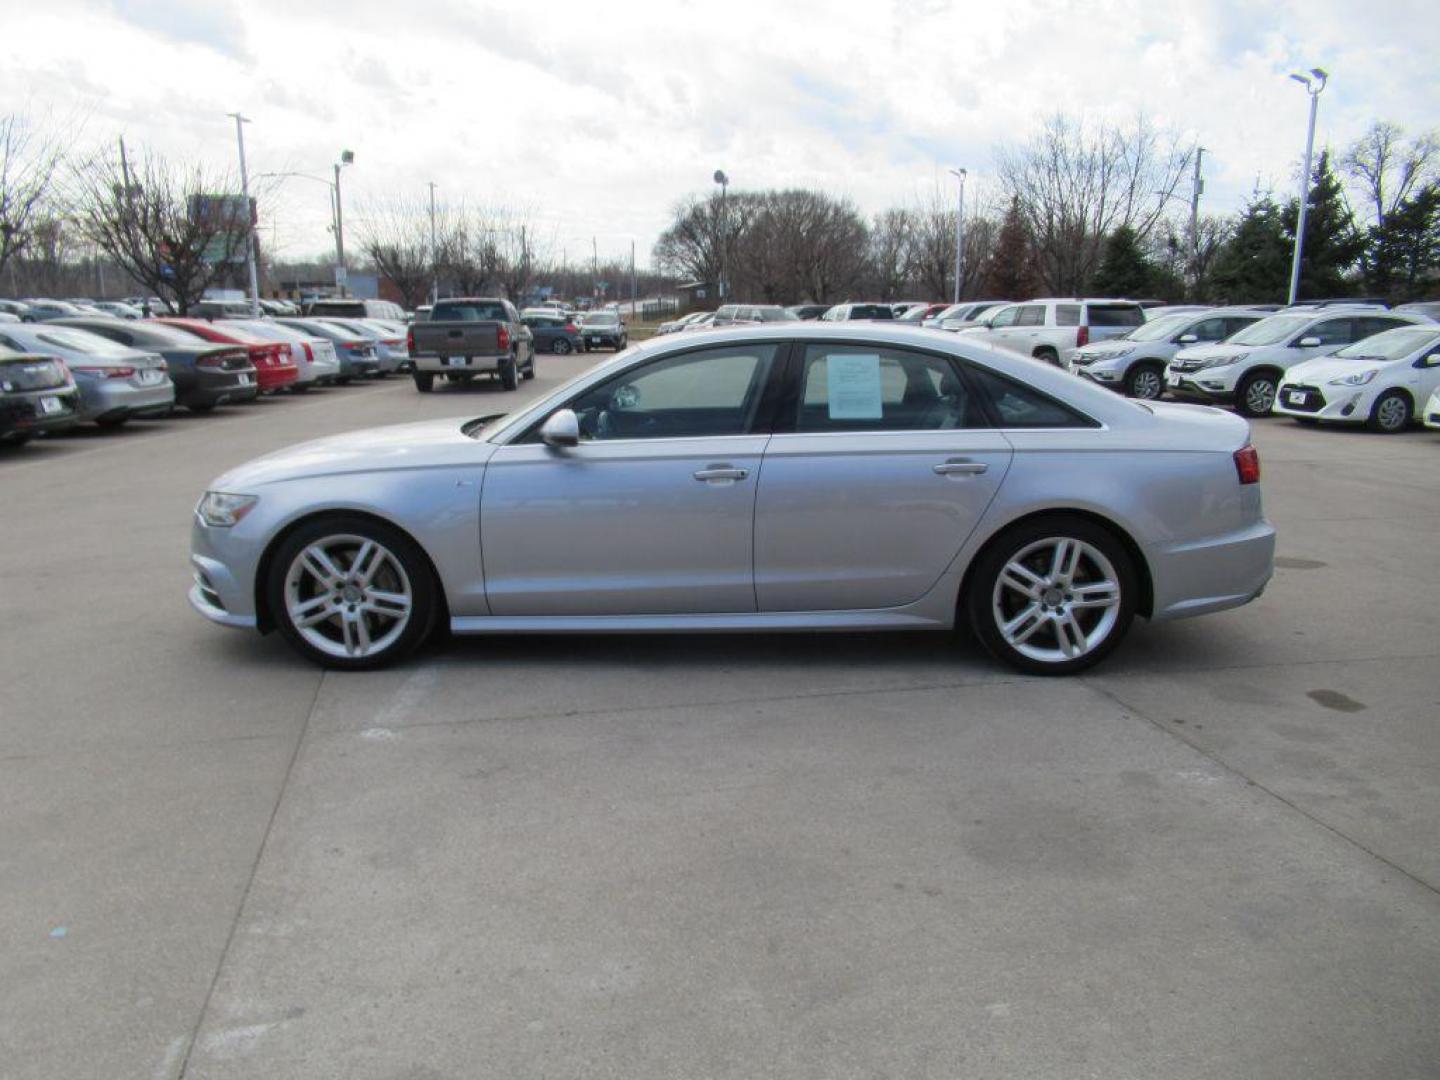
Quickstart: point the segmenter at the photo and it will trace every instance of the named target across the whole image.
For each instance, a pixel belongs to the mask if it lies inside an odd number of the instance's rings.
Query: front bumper
[[[189,595],[190,602],[196,610],[210,620],[225,626],[253,629],[257,627],[254,587],[256,564],[262,544],[236,535],[235,529],[209,528],[195,515],[192,522],[190,559],[193,579]]]
[[[622,347],[622,339],[619,335],[605,334],[583,334],[582,339],[585,348],[609,347],[617,350]]]
[[[1215,375],[1206,370],[1178,372],[1168,367],[1165,376],[1165,391],[1175,398],[1206,403],[1229,402],[1234,400],[1234,382],[1221,375]]]
[[[1370,387],[1352,388],[1281,383],[1272,412],[1298,418],[1340,423],[1364,423],[1368,418],[1375,393]]]

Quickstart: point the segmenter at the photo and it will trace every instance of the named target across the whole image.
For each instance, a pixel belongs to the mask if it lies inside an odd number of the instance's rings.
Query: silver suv
[[[977,341],[1034,357],[1058,366],[1067,353],[1094,342],[1105,340],[1127,333],[1145,322],[1144,310],[1137,302],[1127,300],[1043,298],[1010,305],[986,317],[983,323],[962,329],[960,333],[974,335]]]
[[[712,324],[715,327],[756,324],[768,322],[798,321],[798,316],[778,305],[730,305],[723,306],[716,311]]]
[[[1152,400],[1160,397],[1165,387],[1165,367],[1178,351],[1190,345],[1218,342],[1265,317],[1269,313],[1241,307],[1227,307],[1184,311],[1153,318],[1121,336],[1076,349],[1065,358],[1064,366],[1073,373],[1137,399]]]

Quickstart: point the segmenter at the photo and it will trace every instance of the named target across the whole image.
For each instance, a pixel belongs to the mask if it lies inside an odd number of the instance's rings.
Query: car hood
[[[1289,369],[1286,375],[1286,382],[1322,383],[1330,380],[1371,370],[1383,370],[1394,362],[1385,361],[1337,360],[1332,358],[1324,357],[1305,361]]]
[[[267,484],[343,474],[483,465],[495,448],[492,444],[465,434],[477,418],[454,417],[349,432],[303,443],[257,458],[222,475],[211,486],[211,490],[247,493]],[[497,416],[486,427],[499,422]]]
[[[1138,343],[1128,340],[1113,339],[1084,346],[1076,350],[1076,354],[1083,356],[1104,357],[1132,351],[1138,347]]]
[[[1196,346],[1180,350],[1174,356],[1174,360],[1203,360],[1221,357],[1226,357],[1255,351],[1269,346],[1254,346],[1219,344]]]

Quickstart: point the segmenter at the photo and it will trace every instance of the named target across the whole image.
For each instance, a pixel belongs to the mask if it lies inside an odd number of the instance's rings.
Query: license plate
[[[63,412],[65,408],[63,401],[58,397],[44,397],[40,399],[40,407],[42,414],[51,415]]]
[[[243,386],[247,386],[251,385],[252,381],[251,375],[248,373],[242,373],[237,376],[238,385]]]
[[[1168,374],[1166,381],[1168,386],[1176,386],[1180,385],[1181,380],[1180,376],[1173,374]]]
[[[467,358],[463,357],[456,356],[448,358],[449,367],[465,367],[467,364]]]
[[[154,385],[162,382],[164,378],[164,374],[160,371],[156,369],[147,369],[140,372],[137,381],[140,385]]]
[[[1293,391],[1287,394],[1287,401],[1293,405],[1303,405],[1306,400],[1306,394],[1302,392]]]

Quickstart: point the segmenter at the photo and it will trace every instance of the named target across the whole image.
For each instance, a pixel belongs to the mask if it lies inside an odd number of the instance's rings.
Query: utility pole
[[[1319,96],[1328,81],[1328,73],[1322,69],[1314,68],[1307,74],[1291,73],[1290,78],[1302,84],[1310,97],[1310,104],[1304,165],[1300,181],[1299,202],[1288,303],[1293,305],[1297,299],[1302,259],[1304,235],[1307,216],[1314,136]]]
[[[635,318],[637,305],[637,282],[635,266],[635,242],[632,237],[631,242],[630,271],[631,285],[631,312],[632,320]]]
[[[245,224],[245,237],[249,284],[249,296],[252,317],[260,317],[258,278],[255,253],[254,230],[254,221],[248,189],[248,180],[243,135],[243,124],[250,122],[240,112],[227,114],[235,119],[242,186],[243,208]]]
[[[124,189],[123,196],[127,207],[130,201],[131,189],[131,183],[126,150],[124,139],[122,134],[118,139]]]
[[[342,167],[353,163],[354,155],[351,150],[342,150],[339,161],[334,164],[334,182],[333,186],[337,259],[337,283],[342,298],[347,295],[348,272],[345,262],[343,235],[343,220],[340,177]]]
[[[1192,288],[1192,299],[1198,299],[1200,283],[1199,256],[1198,213],[1200,197],[1204,188],[1202,173],[1202,162],[1205,151],[1205,147],[1197,147],[1196,151],[1192,187],[1190,222],[1190,261]]]
[[[432,269],[432,280],[431,301],[432,307],[438,300],[438,252],[436,236],[436,217],[435,196],[436,184],[432,180],[429,184],[430,204],[429,208],[430,216],[430,238]]]
[[[592,296],[598,299],[599,295],[598,276],[598,245],[596,237],[592,235]]]
[[[963,245],[964,193],[967,170],[963,168],[956,169],[952,168],[950,172],[959,180],[956,228],[955,284],[954,286],[953,303],[959,304],[961,296],[961,286],[963,271]]]
[[[719,279],[717,287],[721,304],[725,301],[727,293],[726,280],[727,217],[726,212],[726,198],[729,180],[727,174],[721,169],[717,169],[713,175],[713,181],[721,186],[720,208]]]

